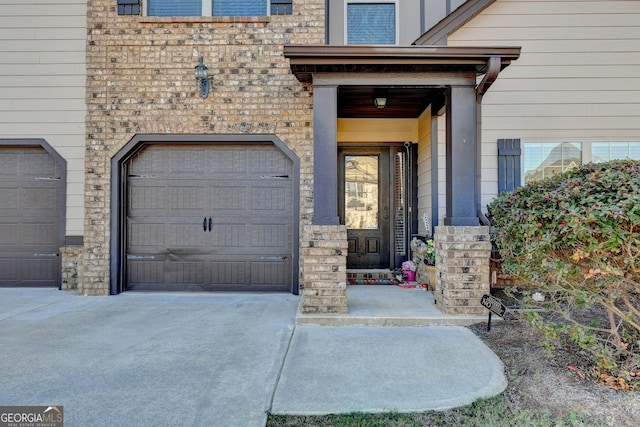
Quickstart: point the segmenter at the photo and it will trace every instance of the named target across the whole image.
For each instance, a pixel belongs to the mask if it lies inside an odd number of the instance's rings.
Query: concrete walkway
[[[66,426],[144,426],[151,425],[264,426],[267,412],[297,414],[315,414],[360,411],[416,411],[451,408],[502,392],[506,384],[501,361],[472,333],[463,327],[399,327],[294,325],[300,297],[282,294],[162,293],[126,293],[111,297],[84,297],[51,289],[0,289],[0,405],[63,405]]]

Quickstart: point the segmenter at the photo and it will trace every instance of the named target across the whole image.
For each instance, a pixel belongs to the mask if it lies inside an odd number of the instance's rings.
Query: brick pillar
[[[342,314],[347,313],[346,278],[347,235],[345,226],[319,225],[305,226],[301,255],[303,274],[302,313],[327,313]]]
[[[81,273],[80,269],[82,264],[82,260],[84,248],[83,246],[72,246],[70,245],[61,247],[60,249],[62,265],[62,270],[61,274],[62,278],[61,290],[77,290],[80,276],[81,278]]]
[[[491,246],[488,227],[482,226],[436,226],[434,240],[436,251],[436,286],[434,292],[437,306],[445,314],[486,314],[486,309],[479,304],[482,295],[490,292],[490,276],[489,278]]]

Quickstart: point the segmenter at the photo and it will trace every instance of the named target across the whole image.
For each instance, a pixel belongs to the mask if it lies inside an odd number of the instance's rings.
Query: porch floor
[[[304,325],[309,324],[329,326],[350,326],[354,325],[373,326],[465,326],[480,322],[486,321],[488,316],[454,315],[445,315],[437,308],[432,292],[414,288],[404,288],[392,285],[347,285],[348,314],[303,314],[299,309],[296,319],[296,324]]]

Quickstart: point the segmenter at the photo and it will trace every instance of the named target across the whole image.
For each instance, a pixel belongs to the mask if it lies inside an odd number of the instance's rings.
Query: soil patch
[[[560,341],[552,355],[547,355],[538,331],[534,330],[524,321],[512,318],[511,320],[492,322],[491,332],[487,332],[486,323],[477,324],[470,327],[497,355],[505,365],[505,370],[509,383],[504,395],[514,408],[530,410],[545,410],[555,416],[567,416],[571,413],[579,412],[588,414],[594,422],[614,426],[637,426],[640,419],[640,393],[636,391],[629,392],[617,391],[598,383],[599,373],[594,371],[591,356],[567,340]]]

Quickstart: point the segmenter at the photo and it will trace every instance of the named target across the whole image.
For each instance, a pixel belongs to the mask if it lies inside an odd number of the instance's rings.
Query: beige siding
[[[414,142],[418,140],[418,125],[417,120],[413,119],[338,119],[337,130],[338,142],[404,142],[409,141]]]
[[[66,235],[83,235],[84,159],[85,78],[86,0],[0,0],[0,138],[43,138],[67,160],[68,177]]]
[[[482,154],[483,206],[497,193],[497,138],[521,138],[525,141],[543,141],[640,140],[640,1],[616,1],[612,0],[574,1],[548,0],[544,1],[498,0],[449,38],[449,45],[506,45],[523,47],[521,58],[504,70],[484,98],[482,111],[483,115]]]
[[[428,107],[421,115],[418,120],[418,168],[417,172],[418,188],[418,233],[424,236],[426,231],[422,219],[424,213],[428,213],[431,219],[434,215],[432,201],[432,166],[433,168],[431,145],[432,132],[431,123],[431,107]]]

